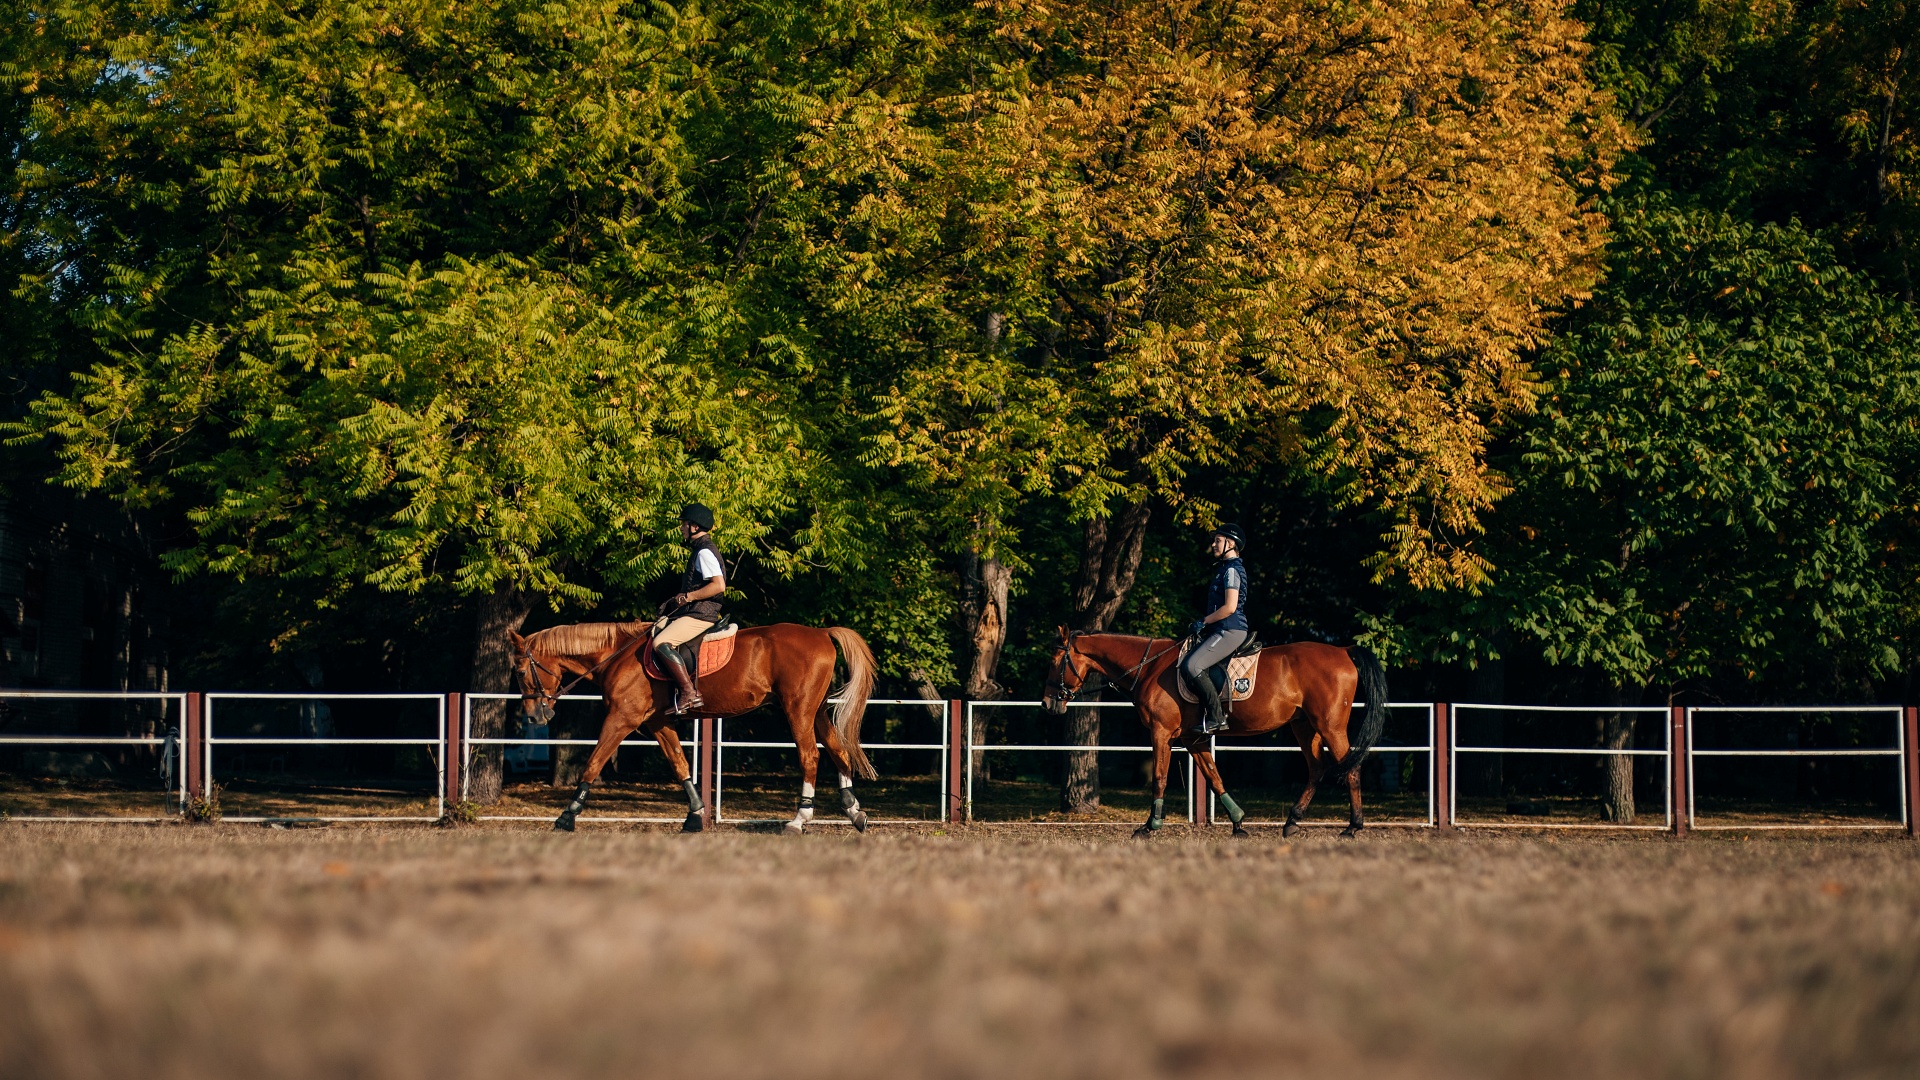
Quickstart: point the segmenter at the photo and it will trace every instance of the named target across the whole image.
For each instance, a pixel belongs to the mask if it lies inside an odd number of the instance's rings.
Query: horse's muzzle
[[[1042,706],[1045,711],[1055,715],[1065,715],[1068,709],[1068,701],[1063,697],[1048,695],[1042,699]]]
[[[524,713],[525,719],[532,723],[539,724],[549,724],[554,715],[553,704],[543,701],[537,703],[529,710]]]

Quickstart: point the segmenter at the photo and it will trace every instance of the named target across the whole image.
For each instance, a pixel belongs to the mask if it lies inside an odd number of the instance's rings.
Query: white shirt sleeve
[[[724,569],[719,558],[710,550],[702,549],[697,553],[696,562],[696,568],[705,579],[724,578]]]

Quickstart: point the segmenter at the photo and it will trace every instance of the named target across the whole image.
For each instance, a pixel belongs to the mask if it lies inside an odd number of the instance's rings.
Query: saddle
[[[739,625],[727,619],[678,648],[688,671],[696,680],[701,677],[724,668],[732,657]],[[659,668],[657,657],[651,647],[642,647],[643,668],[650,679],[670,682],[669,677]]]
[[[1209,668],[1207,674],[1212,680],[1224,703],[1243,700],[1251,696],[1256,684],[1260,650],[1264,647],[1255,635],[1250,634],[1248,640],[1226,660]],[[1190,703],[1200,704],[1199,698],[1184,678],[1176,676],[1175,681],[1182,699]],[[1190,638],[1182,644],[1176,664],[1182,662],[1194,646],[1194,640]]]

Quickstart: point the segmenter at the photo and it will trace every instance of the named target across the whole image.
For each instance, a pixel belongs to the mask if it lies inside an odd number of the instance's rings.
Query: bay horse
[[[857,830],[864,833],[868,821],[852,791],[854,777],[878,778],[860,743],[860,727],[875,679],[876,665],[869,647],[858,633],[843,626],[821,629],[791,623],[738,630],[732,657],[725,666],[699,679],[705,704],[699,715],[734,717],[773,700],[789,722],[803,772],[798,813],[784,828],[798,835],[811,820],[821,744],[837,771],[844,812]],[[572,832],[590,790],[627,736],[637,730],[655,738],[688,797],[689,811],[681,830],[694,833],[706,827],[706,812],[669,713],[673,703],[672,685],[648,678],[640,658],[652,635],[651,621],[560,625],[524,636],[509,630],[524,717],[539,724],[551,718],[567,675],[593,680],[601,688],[607,712],[598,739],[572,800],[553,824],[556,830]],[[846,657],[847,679],[839,702],[828,708],[837,655]]]
[[[1253,736],[1289,726],[1306,757],[1309,777],[1301,796],[1289,812],[1282,835],[1293,836],[1320,783],[1347,782],[1351,800],[1350,822],[1341,835],[1352,837],[1364,826],[1358,768],[1383,731],[1387,702],[1385,672],[1376,657],[1361,645],[1342,648],[1311,641],[1261,648],[1253,696],[1233,704],[1228,727],[1215,735]],[[1061,643],[1054,652],[1042,704],[1050,711],[1062,715],[1094,670],[1128,695],[1151,734],[1153,747],[1153,802],[1148,821],[1133,834],[1143,839],[1162,827],[1172,741],[1181,740],[1228,814],[1236,837],[1249,835],[1243,825],[1245,813],[1226,791],[1210,749],[1210,736],[1198,733],[1203,706],[1183,701],[1177,688],[1180,641],[1118,634],[1069,631],[1061,627]],[[1351,715],[1357,689],[1367,705],[1361,717]]]

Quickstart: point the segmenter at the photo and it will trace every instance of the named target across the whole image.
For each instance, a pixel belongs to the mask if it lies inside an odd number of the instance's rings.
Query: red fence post
[[[1903,710],[1903,778],[1906,794],[1907,829],[1909,836],[1920,837],[1920,706],[1908,705]]]
[[[695,720],[695,735],[699,749],[699,767],[697,775],[698,792],[703,806],[702,817],[707,824],[714,824],[719,819],[714,807],[714,791],[718,774],[717,731],[718,723],[715,717],[701,716]]]
[[[963,702],[957,699],[948,699],[947,706],[946,758],[943,764],[944,778],[944,795],[941,821],[950,824],[962,823],[965,816],[965,780],[966,738]]]
[[[203,707],[204,701],[201,692],[188,692],[185,701],[180,751],[186,779],[187,798],[208,797],[205,788],[205,774],[206,748]]]
[[[1690,813],[1691,795],[1689,783],[1690,775],[1690,713],[1684,706],[1670,706],[1669,756],[1673,805],[1672,832],[1675,837],[1684,838],[1690,835],[1691,827]]]
[[[1192,814],[1192,819],[1195,824],[1204,826],[1213,824],[1213,819],[1209,785],[1199,764],[1197,754],[1189,751],[1189,785],[1188,796]],[[1211,749],[1211,738],[1207,744]]]
[[[1433,706],[1432,750],[1431,759],[1433,773],[1431,782],[1434,804],[1434,826],[1438,832],[1453,832],[1451,738],[1452,718],[1450,704],[1436,701]]]
[[[464,799],[464,774],[465,734],[463,720],[463,694],[455,692],[445,694],[445,735],[442,748],[443,755],[444,801],[447,806],[455,805]]]

